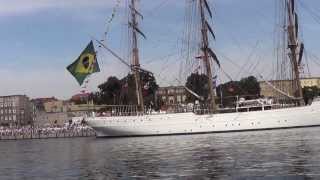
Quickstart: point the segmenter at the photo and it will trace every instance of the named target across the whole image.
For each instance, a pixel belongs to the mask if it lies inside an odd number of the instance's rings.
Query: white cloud
[[[114,7],[116,2],[117,1],[105,0],[0,0],[0,16],[20,15],[23,14],[29,13],[33,13],[48,9],[57,8],[78,8],[99,7]]]

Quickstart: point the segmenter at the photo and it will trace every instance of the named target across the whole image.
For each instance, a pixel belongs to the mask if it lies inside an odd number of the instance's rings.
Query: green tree
[[[259,98],[261,89],[259,83],[255,77],[253,76],[248,76],[250,77],[243,78],[239,81],[230,81],[226,83],[222,84],[220,84],[217,88],[217,96],[220,98],[222,95],[222,100],[223,106],[233,106],[235,101],[237,100],[237,97],[243,97],[247,99],[250,99]]]
[[[239,81],[229,81],[229,82],[222,84],[221,83],[218,87],[217,85],[217,96],[218,96],[220,100],[219,103],[221,103],[222,101],[223,106],[233,106],[235,101],[237,100],[237,96],[239,96],[241,91],[241,89]],[[221,98],[222,96],[222,100],[221,102]]]
[[[207,100],[209,91],[207,81],[208,83],[208,77],[204,74],[192,73],[187,79],[186,85],[185,86],[200,96],[204,98],[204,100]],[[189,93],[186,96],[186,101],[189,102],[193,102],[198,99],[193,95]]]
[[[98,87],[100,91],[99,92],[100,103],[107,104],[119,104],[119,100],[121,87],[121,83],[119,79],[116,77],[112,76],[110,77],[109,77],[107,81],[99,85]]]
[[[309,104],[311,100],[315,97],[319,96],[320,94],[320,89],[316,86],[306,86],[308,87],[304,87],[303,90],[303,97],[306,104]]]
[[[120,104],[127,105],[131,104],[132,105],[137,104],[136,89],[135,79],[133,74],[129,74],[120,80],[115,77],[109,77],[106,82],[98,86],[99,92],[95,93],[94,97],[94,101],[100,104]],[[142,88],[142,92],[144,99],[144,103],[147,107],[151,104],[155,104],[155,96],[158,86],[154,77],[150,73],[142,71],[144,72],[140,72],[140,77],[141,81],[140,81]]]
[[[140,71],[140,77],[142,90],[142,94],[144,98],[144,103],[147,107],[151,104],[155,104],[155,95],[157,90],[159,86],[158,86],[154,77],[154,76],[147,72],[142,71],[141,73]],[[133,74],[128,74],[126,77],[121,80],[123,89],[121,95],[123,104],[137,104],[136,90],[136,86],[134,76]]]
[[[247,98],[253,97],[256,98],[256,97],[261,95],[260,94],[261,89],[259,83],[255,77],[253,76],[248,76],[250,77],[242,78],[239,83],[240,89],[239,95],[247,96]]]

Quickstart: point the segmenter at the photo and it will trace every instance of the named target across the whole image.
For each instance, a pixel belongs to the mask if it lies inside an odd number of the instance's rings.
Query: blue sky
[[[0,95],[19,94],[26,94],[31,97],[45,97],[54,96],[65,99],[76,93],[81,89],[71,75],[64,68],[76,59],[79,54],[90,40],[90,36],[102,37],[116,1],[117,0],[0,0],[0,49],[2,53],[2,59],[0,63],[1,86]],[[216,41],[211,43],[216,51],[224,70],[234,79],[249,75],[244,65],[243,71],[226,59],[230,59],[241,67],[247,62],[250,55],[249,64],[257,64],[257,69],[249,71],[254,75],[261,73],[267,78],[272,78],[270,74],[272,67],[274,46],[275,8],[276,0],[209,0],[214,12],[213,24],[216,34]],[[144,15],[144,19],[141,23],[141,28],[147,36],[147,40],[141,40],[140,44],[141,54],[141,62],[146,68],[154,72],[160,85],[171,85],[178,84],[175,79],[179,76],[181,41],[183,37],[185,9],[185,0],[141,0],[140,10]],[[320,18],[312,16],[306,9],[301,7],[299,11],[303,38],[308,53],[320,57],[320,49],[318,45],[320,28]],[[122,78],[129,70],[108,53],[97,47],[99,60],[102,72],[92,76],[88,85],[89,90],[95,90],[97,85],[105,81],[108,76],[115,75]],[[126,42],[124,36],[126,32],[126,21],[124,15],[125,0],[122,0],[108,34],[108,45],[120,54],[125,52]],[[320,12],[320,2],[317,0],[299,1],[315,12]],[[312,76],[320,76],[319,65],[313,59],[309,57],[309,65]],[[221,74],[220,81],[227,81],[226,77]]]

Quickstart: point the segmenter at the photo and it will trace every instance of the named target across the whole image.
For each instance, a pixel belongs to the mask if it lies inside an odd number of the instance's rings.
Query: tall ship
[[[298,17],[295,7],[295,0],[283,0],[286,26],[287,57],[290,61],[290,71],[292,75],[292,95],[281,89],[266,81],[278,94],[294,102],[295,106],[264,99],[250,99],[252,100],[239,99],[234,108],[229,109],[218,107],[213,83],[214,79],[213,70],[213,66],[221,66],[216,54],[210,47],[209,39],[214,39],[215,35],[213,30],[210,26],[209,20],[213,15],[210,8],[210,4],[205,0],[195,0],[196,7],[199,19],[198,33],[200,34],[199,43],[199,51],[198,61],[200,60],[204,68],[204,74],[207,78],[208,92],[207,98],[203,98],[189,88],[185,87],[186,91],[199,99],[193,106],[191,110],[187,108],[183,108],[173,112],[163,111],[154,111],[150,108],[146,108],[144,101],[143,90],[143,86],[141,83],[141,72],[145,72],[140,64],[138,44],[139,36],[145,36],[139,28],[139,21],[142,17],[142,13],[138,11],[136,0],[130,0],[128,7],[130,16],[128,25],[131,36],[131,63],[127,64],[134,78],[135,86],[136,106],[120,106],[113,108],[109,114],[101,114],[93,113],[84,120],[96,131],[97,137],[113,137],[146,136],[171,135],[186,134],[212,133],[225,132],[263,130],[306,127],[320,126],[320,98],[315,98],[311,104],[308,105],[304,104],[299,69],[303,52],[303,45],[298,38]],[[125,62],[102,42],[96,40],[99,45],[106,49],[123,62]]]

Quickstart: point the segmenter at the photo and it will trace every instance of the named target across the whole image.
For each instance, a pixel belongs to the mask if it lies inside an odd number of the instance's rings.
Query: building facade
[[[45,112],[52,113],[66,112],[70,109],[68,109],[69,103],[68,101],[56,100],[52,100],[54,101],[50,101],[43,103],[44,108]]]
[[[13,95],[9,96],[0,96],[0,125],[9,126],[17,126],[32,125],[35,118],[35,108],[33,104],[26,95]]]
[[[76,104],[73,102],[69,101],[59,100],[55,98],[39,98],[32,101],[38,102],[37,103],[37,108],[36,115],[35,126],[62,126],[67,123],[75,117],[82,117],[93,111],[98,111],[103,107],[99,106],[95,106],[92,102],[88,104]]]
[[[320,77],[312,77],[310,78],[305,78],[301,79],[301,86],[304,87],[316,86],[316,87],[320,88]]]
[[[292,96],[293,96],[293,92],[292,81],[290,80],[270,80],[272,81],[267,81],[269,82],[274,86],[288,94]],[[262,82],[259,82],[261,90],[261,92],[260,94],[265,97],[274,97],[281,96],[279,92],[278,92],[267,83],[264,81],[260,81]],[[302,88],[306,87],[315,86],[319,88],[320,88],[320,77],[314,77],[310,78],[302,78],[301,80],[301,84]]]
[[[41,126],[39,127],[48,126],[65,126],[63,125],[67,123],[73,118],[66,112],[49,112],[39,111],[36,116],[34,124],[36,126]]]
[[[184,104],[186,103],[186,93],[187,93],[184,87],[182,86],[170,86],[166,87],[159,87],[156,93],[157,98],[162,101],[164,105]]]

